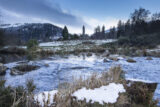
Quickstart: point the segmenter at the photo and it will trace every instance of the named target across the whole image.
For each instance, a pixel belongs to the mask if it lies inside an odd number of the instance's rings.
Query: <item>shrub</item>
[[[5,80],[0,80],[0,107],[37,107],[35,106],[29,106],[33,104],[34,104],[32,97],[32,92],[34,91],[35,87],[33,84],[33,80],[32,82],[28,82],[26,88],[27,86],[27,91],[23,86],[19,86],[15,88],[9,86],[5,87]]]
[[[128,37],[120,37],[118,41],[118,44],[121,45],[126,45],[130,43],[130,42]]]

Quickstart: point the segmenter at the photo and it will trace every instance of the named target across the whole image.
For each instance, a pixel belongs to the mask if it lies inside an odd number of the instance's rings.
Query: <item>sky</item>
[[[68,28],[70,33],[81,33],[82,31],[82,26],[85,25],[86,29],[86,33],[91,34],[94,32],[94,28],[99,25],[99,26],[103,26],[104,25],[108,30],[110,27],[117,26],[118,20],[126,21],[134,10],[140,7],[142,7],[151,11],[151,13],[160,12],[160,0],[0,0],[0,9],[1,19],[3,23],[7,23],[11,24],[18,23],[51,23],[55,25],[59,26],[63,28],[66,25]]]

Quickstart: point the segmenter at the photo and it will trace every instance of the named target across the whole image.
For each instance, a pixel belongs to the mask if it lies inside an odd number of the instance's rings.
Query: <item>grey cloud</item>
[[[85,24],[83,20],[80,18],[73,15],[72,14],[63,12],[60,6],[54,2],[54,0],[50,1],[52,0],[0,0],[0,7],[9,11],[24,15],[26,16],[40,18],[48,20],[59,24],[68,25],[77,26]]]

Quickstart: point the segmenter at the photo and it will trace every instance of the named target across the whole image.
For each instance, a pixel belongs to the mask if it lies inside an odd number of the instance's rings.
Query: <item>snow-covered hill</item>
[[[10,33],[10,34],[18,36],[23,41],[28,41],[30,39],[36,39],[40,41],[48,41],[57,39],[62,38],[62,28],[55,26],[51,24],[45,23],[44,24],[38,23],[29,23],[21,24],[17,23],[19,24],[4,24],[0,26],[0,27],[4,29],[6,33]]]

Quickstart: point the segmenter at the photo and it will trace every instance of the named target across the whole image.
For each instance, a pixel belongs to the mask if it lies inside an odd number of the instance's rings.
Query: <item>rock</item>
[[[25,72],[35,70],[36,70],[40,67],[35,65],[22,64],[17,66],[14,68],[22,72]]]
[[[119,61],[119,58],[117,57],[111,57],[110,55],[109,59],[115,61]]]
[[[87,53],[88,58],[90,56],[92,56],[92,53]]]
[[[108,59],[104,59],[103,62],[109,62],[109,60]]]
[[[106,50],[103,56],[104,57],[108,57],[110,54],[109,50]]]
[[[159,57],[160,57],[160,49],[155,49],[149,50],[149,48],[146,52],[148,56]]]
[[[14,47],[6,47],[8,48],[4,48],[0,50],[0,53],[7,54],[18,54],[22,55],[26,54],[26,49],[22,48]]]
[[[136,61],[130,58],[126,60],[128,61],[126,62],[132,63],[136,63]]]
[[[0,65],[0,75],[5,75],[7,68],[8,67],[4,66],[1,62]]]
[[[49,64],[44,64],[45,67],[49,67]]]
[[[154,60],[150,57],[147,57],[146,60]]]
[[[21,64],[15,67],[10,70],[11,71],[10,74],[13,75],[22,75],[27,72],[31,72],[30,71],[39,69],[39,66],[35,65]]]
[[[13,75],[21,75],[25,74],[21,72],[14,68],[10,69],[10,74]]]

